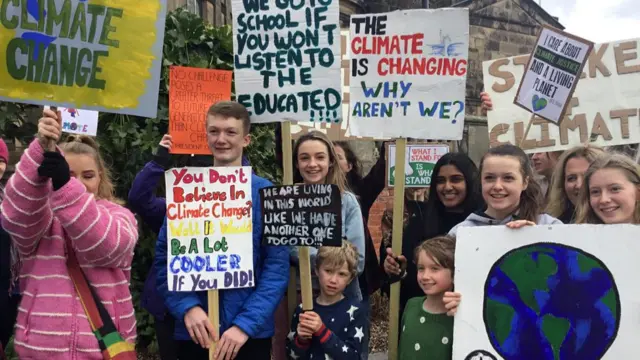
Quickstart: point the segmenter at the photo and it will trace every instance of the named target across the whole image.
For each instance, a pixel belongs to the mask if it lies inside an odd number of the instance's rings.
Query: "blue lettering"
[[[230,262],[229,260],[230,267],[232,270],[236,269],[240,269],[240,261],[241,257],[239,255],[235,254],[231,254],[230,257]]]
[[[222,272],[227,271],[226,264],[227,266],[227,255],[218,255],[217,264],[217,271],[218,271]]]
[[[174,274],[178,274],[180,271],[179,262],[180,264],[180,256],[174,256],[170,263],[170,265],[169,267],[172,273]]]

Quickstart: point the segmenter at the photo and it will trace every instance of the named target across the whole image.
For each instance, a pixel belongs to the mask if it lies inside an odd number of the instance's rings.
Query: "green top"
[[[407,303],[403,314],[399,350],[399,360],[452,360],[453,329],[454,318],[445,313],[441,314],[433,314],[429,313],[424,309],[423,304],[426,298],[424,296],[410,299]]]

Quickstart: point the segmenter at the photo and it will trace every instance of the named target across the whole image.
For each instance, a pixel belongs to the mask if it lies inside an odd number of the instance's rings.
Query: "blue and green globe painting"
[[[579,249],[555,243],[537,243],[515,249],[507,253],[492,266],[486,281],[483,314],[488,337],[495,351],[505,360],[600,360],[615,340],[620,322],[620,303],[619,294],[612,274],[601,261],[594,256]]]

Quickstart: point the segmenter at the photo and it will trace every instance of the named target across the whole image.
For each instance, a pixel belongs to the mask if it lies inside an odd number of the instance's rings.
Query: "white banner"
[[[439,9],[435,10],[408,10],[377,14],[352,15],[350,30],[351,77],[350,82],[350,130],[353,135],[378,138],[409,137],[421,139],[462,140],[465,111],[465,86],[468,66],[469,26],[469,9]]]
[[[455,259],[455,290],[461,293],[462,299],[455,317],[453,352],[452,358],[461,360],[490,359],[518,360],[525,359],[545,360],[560,359],[600,359],[604,360],[635,359],[640,328],[640,289],[637,285],[637,276],[640,272],[638,230],[636,225],[557,225],[532,227],[514,230],[501,226],[465,227],[458,231]]]
[[[169,291],[199,291],[253,287],[255,283],[253,271],[253,241],[251,167],[213,167],[209,168],[187,168],[171,169],[165,172],[167,211],[167,273]]]
[[[515,103],[541,117],[557,124],[561,119],[569,102],[589,53],[593,47],[592,43],[564,32],[548,27],[543,27],[538,38],[537,42],[520,85],[520,88],[516,96]]]
[[[637,111],[640,106],[640,78],[639,39],[597,44],[590,55],[564,118],[558,126],[540,118],[535,119],[522,148],[528,153],[566,150],[574,146],[589,142],[599,146],[609,146],[640,143],[640,124]],[[492,96],[494,110],[488,112],[488,129],[491,147],[506,143],[520,144],[531,114],[513,103],[529,55],[513,57],[483,62],[485,91]]]
[[[274,0],[232,0],[232,11],[234,18],[234,69],[237,101],[247,107],[251,115],[252,122],[310,121],[324,123],[338,123],[342,120],[341,108],[342,102],[340,78],[340,47],[339,4],[337,0],[320,0],[299,6],[297,2]]]

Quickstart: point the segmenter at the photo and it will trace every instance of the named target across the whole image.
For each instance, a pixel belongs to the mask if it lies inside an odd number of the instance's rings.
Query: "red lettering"
[[[180,187],[174,187],[173,190],[173,201],[176,203],[180,203],[184,202],[184,189]]]
[[[449,58],[406,58],[399,57],[395,58],[383,58],[378,62],[377,71],[380,76],[393,75],[429,75],[452,76],[464,76],[467,72],[467,61],[463,59]]]

